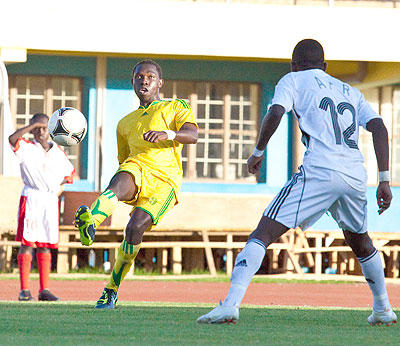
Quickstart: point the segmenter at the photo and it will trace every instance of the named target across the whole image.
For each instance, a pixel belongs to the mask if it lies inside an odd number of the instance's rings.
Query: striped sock
[[[118,199],[114,193],[110,190],[106,189],[93,203],[91,206],[91,211],[96,227],[100,225],[103,221],[113,213],[118,202]]]
[[[109,281],[105,288],[113,289],[116,293],[117,292],[120,284],[126,275],[129,271],[140,249],[141,243],[136,245],[128,244],[125,239],[119,248],[116,262],[112,271]]]
[[[384,312],[388,308],[390,308],[390,305],[386,289],[384,272],[379,252],[375,249],[372,254],[363,258],[356,258],[359,260],[363,273],[368,284],[372,292],[373,296],[373,310],[377,312]]]

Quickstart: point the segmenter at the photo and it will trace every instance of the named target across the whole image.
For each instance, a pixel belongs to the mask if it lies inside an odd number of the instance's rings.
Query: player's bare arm
[[[197,129],[195,125],[191,123],[185,123],[180,129],[179,131],[173,131],[175,134],[174,140],[179,142],[183,144],[193,144],[197,143],[198,137]],[[160,141],[168,140],[168,132],[164,131],[147,131],[143,136],[145,140],[149,142],[156,143]]]
[[[372,133],[374,148],[377,160],[378,168],[379,172],[389,172],[389,154],[388,135],[387,130],[381,118],[374,118],[367,123],[367,130]],[[381,214],[390,207],[391,202],[392,198],[392,194],[390,188],[389,181],[380,181],[378,186],[376,195],[377,197],[377,203],[379,208],[377,213]]]
[[[15,146],[19,138],[20,138],[27,133],[28,133],[38,128],[47,128],[47,124],[46,124],[39,122],[35,122],[33,123],[28,125],[17,130],[11,135],[9,137],[9,141],[12,146]]]
[[[277,105],[273,105],[263,119],[256,147],[258,150],[263,151],[266,147],[270,139],[275,132],[279,125],[281,121],[282,117],[285,112],[284,106]],[[259,156],[251,155],[247,162],[249,172],[253,174],[257,173],[261,167],[263,156]]]

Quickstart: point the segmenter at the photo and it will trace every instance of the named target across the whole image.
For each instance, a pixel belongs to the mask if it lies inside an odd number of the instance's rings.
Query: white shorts
[[[300,227],[303,231],[312,226],[325,213],[329,212],[336,221],[340,228],[356,233],[365,233],[367,225],[367,210],[366,183],[361,189],[358,181],[354,188],[348,182],[351,178],[346,176],[346,181],[341,174],[335,171],[323,168],[309,167],[300,166],[298,173],[294,174],[265,210],[264,215],[290,228]]]
[[[57,244],[59,239],[59,217],[58,198],[55,193],[45,192],[34,189],[28,188],[25,186],[22,192],[21,201],[18,213],[18,228],[16,240],[23,240],[28,243],[35,243],[41,247],[48,247],[49,244]]]

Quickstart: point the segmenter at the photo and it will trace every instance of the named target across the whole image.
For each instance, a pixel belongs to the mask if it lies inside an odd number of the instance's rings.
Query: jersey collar
[[[163,102],[160,100],[156,100],[154,101],[150,104],[148,106],[144,106],[140,105],[138,109],[146,109],[150,107],[155,104],[160,103],[158,102]]]

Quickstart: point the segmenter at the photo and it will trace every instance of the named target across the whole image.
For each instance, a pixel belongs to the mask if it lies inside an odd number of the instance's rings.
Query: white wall
[[[385,8],[284,6],[235,3],[208,3],[169,1],[158,2],[154,1],[115,0],[111,2],[95,0],[72,0],[65,2],[50,0],[2,0],[1,11],[6,14],[0,22],[0,47],[19,47],[31,49],[91,52],[107,52],[137,54],[153,54],[268,58],[289,59],[294,45],[303,38],[314,38],[320,41],[325,48],[327,60],[400,61],[400,47],[397,43],[400,19],[400,9]]]

